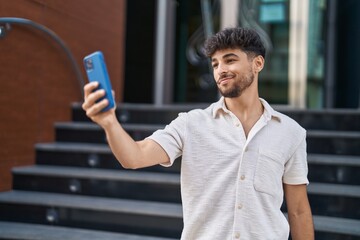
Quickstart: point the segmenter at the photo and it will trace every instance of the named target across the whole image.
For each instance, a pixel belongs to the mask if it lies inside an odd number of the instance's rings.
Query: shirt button
[[[243,205],[241,204],[239,204],[237,208],[240,209],[242,209]]]
[[[236,239],[240,239],[240,233],[236,232],[238,233],[235,233],[235,237]]]
[[[248,147],[245,147],[245,150],[243,151],[247,152],[248,151]]]
[[[245,179],[245,175],[241,175],[240,179],[243,180]]]
[[[235,124],[237,128],[238,127],[240,126],[240,123],[237,123]]]

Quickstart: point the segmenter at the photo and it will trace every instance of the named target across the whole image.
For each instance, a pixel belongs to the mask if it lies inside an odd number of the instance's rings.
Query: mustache
[[[234,77],[235,75],[231,73],[224,73],[220,74],[220,76],[217,82],[219,84],[223,79],[230,78]]]

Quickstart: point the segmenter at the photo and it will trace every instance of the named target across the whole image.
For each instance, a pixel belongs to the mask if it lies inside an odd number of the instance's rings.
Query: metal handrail
[[[4,24],[4,26],[0,26],[0,39],[5,37],[7,33],[11,28],[11,24],[25,25],[41,31],[42,32],[43,32],[52,38],[62,49],[71,63],[71,65],[74,71],[78,81],[81,93],[83,96],[83,87],[85,83],[85,82],[79,67],[75,59],[70,50],[62,39],[54,32],[48,28],[40,24],[28,19],[12,17],[1,17],[0,20],[0,24]]]

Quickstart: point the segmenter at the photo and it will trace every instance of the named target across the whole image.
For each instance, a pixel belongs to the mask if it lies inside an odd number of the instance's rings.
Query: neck
[[[247,137],[250,131],[255,124],[260,118],[263,114],[264,108],[259,98],[258,94],[257,94],[252,97],[247,97],[245,94],[243,97],[243,95],[237,98],[225,98],[225,103],[228,109],[238,118],[241,123],[243,127],[245,136]]]
[[[252,85],[243,92],[239,97],[231,98],[225,98],[225,103],[228,109],[232,112],[237,115],[237,113],[241,114],[243,116],[253,112],[259,112],[259,110],[263,111],[263,107],[259,99],[259,97],[257,85],[255,80]]]
[[[246,118],[255,114],[258,115],[260,112],[260,116],[263,112],[263,106],[259,99],[258,95],[251,98],[247,98],[242,96],[237,98],[225,98],[225,103],[227,108],[232,112],[239,118]]]

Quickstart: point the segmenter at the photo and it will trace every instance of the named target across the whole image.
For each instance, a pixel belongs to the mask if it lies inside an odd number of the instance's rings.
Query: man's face
[[[213,69],[214,78],[217,84],[219,90],[223,97],[232,98],[238,97],[249,87],[250,87],[254,80],[254,76],[252,64],[252,60],[249,60],[246,53],[238,49],[227,49],[221,50],[215,52],[211,58],[212,65]]]

